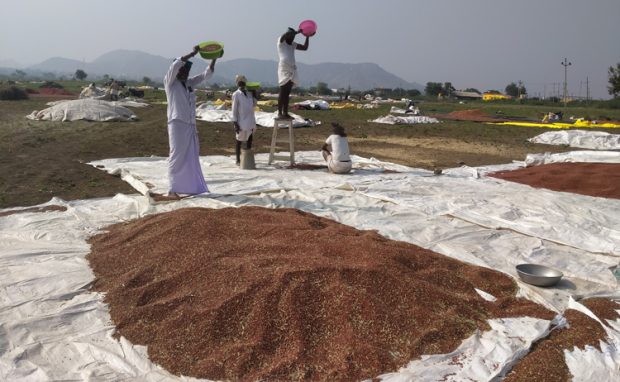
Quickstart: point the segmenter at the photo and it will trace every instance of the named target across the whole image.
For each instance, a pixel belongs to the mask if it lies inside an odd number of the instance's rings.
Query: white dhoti
[[[331,154],[326,151],[323,151],[323,156],[327,163],[328,170],[333,173],[338,174],[345,174],[350,172],[352,168],[352,163],[350,160],[346,161],[341,161],[335,160]]]
[[[174,120],[168,123],[168,130],[170,146],[170,152],[168,162],[168,172],[170,184],[169,191],[182,194],[201,194],[209,191],[200,166],[199,157],[199,144],[197,130],[195,124],[189,124],[178,120]]]
[[[255,129],[240,129],[238,133],[236,133],[236,140],[241,142],[245,142],[248,141],[249,137],[253,134],[254,130]]]
[[[291,80],[295,85],[299,83],[299,81],[297,73],[297,69],[296,65],[292,65],[284,62],[279,62],[278,67],[278,85],[283,86]]]

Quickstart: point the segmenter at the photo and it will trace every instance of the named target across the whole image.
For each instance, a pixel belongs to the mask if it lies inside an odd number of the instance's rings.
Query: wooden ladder
[[[294,153],[294,140],[293,123],[293,119],[275,119],[272,133],[272,137],[269,157],[268,164],[272,164],[274,160],[289,160],[291,166],[295,164]],[[279,155],[275,155],[275,151],[277,146],[277,142],[286,142],[286,140],[277,141],[278,130],[283,127],[288,127],[289,156]]]

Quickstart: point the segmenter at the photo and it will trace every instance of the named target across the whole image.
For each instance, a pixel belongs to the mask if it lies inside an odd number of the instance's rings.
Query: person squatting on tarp
[[[309,38],[307,35],[303,46],[294,41],[295,36],[302,31],[297,31],[289,27],[287,31],[277,39],[277,47],[279,59],[278,68],[278,83],[279,87],[278,108],[278,114],[277,118],[282,119],[292,119],[288,113],[290,94],[293,86],[299,83],[295,58],[295,50],[307,51],[309,44]]]
[[[169,195],[174,196],[181,194],[200,194],[209,191],[202,172],[199,161],[199,143],[196,122],[196,96],[193,88],[213,75],[216,59],[213,59],[207,69],[202,73],[190,78],[189,74],[193,62],[188,60],[199,52],[199,46],[195,46],[192,52],[174,60],[164,78],[164,85],[168,103],[167,109],[168,131],[170,149],[168,162],[169,190]]]
[[[328,137],[321,150],[323,156],[327,163],[329,171],[336,174],[342,174],[349,173],[352,167],[352,163],[350,157],[348,141],[344,128],[339,123],[332,123],[333,133]],[[331,151],[329,150],[329,146],[331,146]]]
[[[252,145],[253,134],[256,129],[256,123],[254,111],[257,104],[257,98],[255,90],[246,90],[247,78],[242,75],[237,75],[235,79],[238,89],[232,95],[232,118],[235,131],[236,145],[235,153],[236,155],[236,164],[240,165],[240,155],[242,142],[246,142],[246,149],[251,149]]]

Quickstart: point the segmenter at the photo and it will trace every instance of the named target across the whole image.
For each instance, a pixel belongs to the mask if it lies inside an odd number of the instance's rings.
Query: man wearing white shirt
[[[235,131],[236,145],[236,164],[240,165],[240,154],[242,142],[246,142],[246,149],[251,149],[252,145],[253,134],[256,129],[256,123],[254,111],[257,103],[256,95],[254,91],[247,91],[246,86],[247,80],[245,76],[241,75],[237,75],[235,79],[238,89],[232,95],[232,118]]]
[[[183,194],[201,194],[209,191],[202,172],[199,161],[199,147],[198,134],[196,126],[196,96],[193,88],[212,76],[216,60],[212,60],[208,68],[202,73],[190,78],[189,74],[192,63],[188,60],[199,52],[199,47],[195,46],[192,52],[182,57],[175,59],[165,75],[164,84],[168,102],[167,114],[170,151],[168,163],[169,186],[169,196],[176,196]]]
[[[278,110],[278,119],[292,119],[288,112],[290,94],[293,86],[298,83],[297,68],[295,58],[295,50],[299,50],[304,51],[308,49],[309,43],[309,37],[307,36],[303,45],[299,44],[294,41],[296,34],[301,32],[288,27],[288,31],[278,38],[277,45],[279,59],[278,68],[278,81],[279,87]]]
[[[343,127],[337,123],[332,123],[333,130],[333,134],[328,137],[321,150],[322,154],[328,165],[329,171],[336,174],[345,174],[350,172],[352,167],[349,150],[348,139]],[[331,146],[331,151],[329,150],[329,146]]]

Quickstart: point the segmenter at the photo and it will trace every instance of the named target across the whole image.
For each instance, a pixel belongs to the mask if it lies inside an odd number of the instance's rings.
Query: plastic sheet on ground
[[[578,130],[568,130],[564,131],[549,131],[527,140],[534,143],[539,143],[553,145],[567,145],[571,147],[599,150],[620,150],[620,134],[611,134],[606,132]]]
[[[369,122],[379,123],[384,124],[420,124],[435,123],[439,123],[439,120],[433,117],[413,115],[411,116],[401,116],[387,115],[385,116],[379,117],[374,120],[370,120]]]
[[[620,152],[612,151],[587,151],[574,151],[562,153],[527,154],[525,161],[526,166],[531,166],[554,163],[568,163],[572,162],[591,163],[620,163]]]
[[[86,98],[84,99],[61,101],[46,109],[39,111],[34,111],[29,115],[25,117],[32,120],[53,121],[73,121],[77,120],[98,121],[133,121],[138,119],[136,115],[130,110],[124,107],[109,101],[91,99]]]
[[[208,122],[223,122],[232,123],[232,110],[214,110],[206,106],[201,106],[196,108],[196,113],[197,119]],[[265,127],[273,127],[278,112],[268,113],[269,112],[255,111],[255,117],[257,125]],[[289,113],[293,118],[293,127],[311,127],[321,123],[309,119],[305,119],[298,115],[293,113]]]
[[[151,106],[147,103],[142,101],[136,100],[138,99],[127,97],[129,98],[123,98],[116,101],[108,101],[112,106],[132,107],[139,108]],[[59,100],[57,101],[51,101],[46,103],[47,106],[54,106],[59,105],[65,102],[67,102],[70,100]]]
[[[405,109],[399,108],[392,106],[390,110],[391,115],[392,114],[403,114],[416,115],[416,116],[420,114],[419,108],[415,107]]]
[[[328,110],[330,109],[330,105],[327,101],[323,100],[306,100],[304,101],[295,103],[293,106],[297,106],[301,109],[314,110]]]
[[[334,109],[354,109],[358,108],[358,104],[356,104],[352,102],[335,102],[331,104],[331,108]]]
[[[491,124],[502,125],[508,125],[528,127],[538,127],[549,128],[562,129],[585,128],[620,128],[620,124],[614,123],[595,123],[587,121],[577,121],[573,123],[569,123],[555,122],[551,123],[533,122],[511,121],[504,122],[494,122]]]
[[[42,213],[27,212],[0,217],[0,364],[0,379],[10,381],[61,380],[116,380],[171,381],[188,380],[171,375],[148,360],[145,348],[112,337],[113,327],[101,294],[89,290],[94,277],[85,257],[90,250],[86,240],[109,225],[152,214],[188,207],[219,208],[233,206],[291,207],[301,209],[361,229],[373,229],[392,239],[406,241],[460,260],[498,270],[514,277],[520,288],[519,294],[559,312],[575,305],[572,299],[593,296],[620,297],[618,282],[611,271],[620,262],[620,201],[541,190],[485,176],[486,172],[526,166],[524,162],[478,168],[461,167],[447,170],[438,177],[429,171],[353,156],[354,170],[350,175],[335,175],[322,170],[309,171],[280,168],[284,164],[267,165],[267,154],[257,154],[257,170],[239,170],[232,157],[220,156],[201,157],[201,164],[212,193],[172,202],[156,203],[141,194],[69,202],[53,199],[45,205],[64,205],[68,210]],[[383,376],[389,381],[490,380],[508,371],[517,360],[527,352],[532,342],[546,335],[553,322],[525,317],[515,317],[488,321],[492,330],[469,337],[453,353],[425,356]],[[166,157],[110,159],[92,162],[98,169],[120,175],[142,193],[167,191]],[[614,322],[609,342],[603,347],[565,353],[572,375],[589,375],[596,366],[596,377],[612,374],[620,365],[617,354],[610,352],[620,332],[620,322]],[[541,263],[564,271],[564,280],[554,288],[540,288],[519,282],[514,266],[525,262]],[[323,160],[318,152],[295,153],[298,163],[321,164]]]

